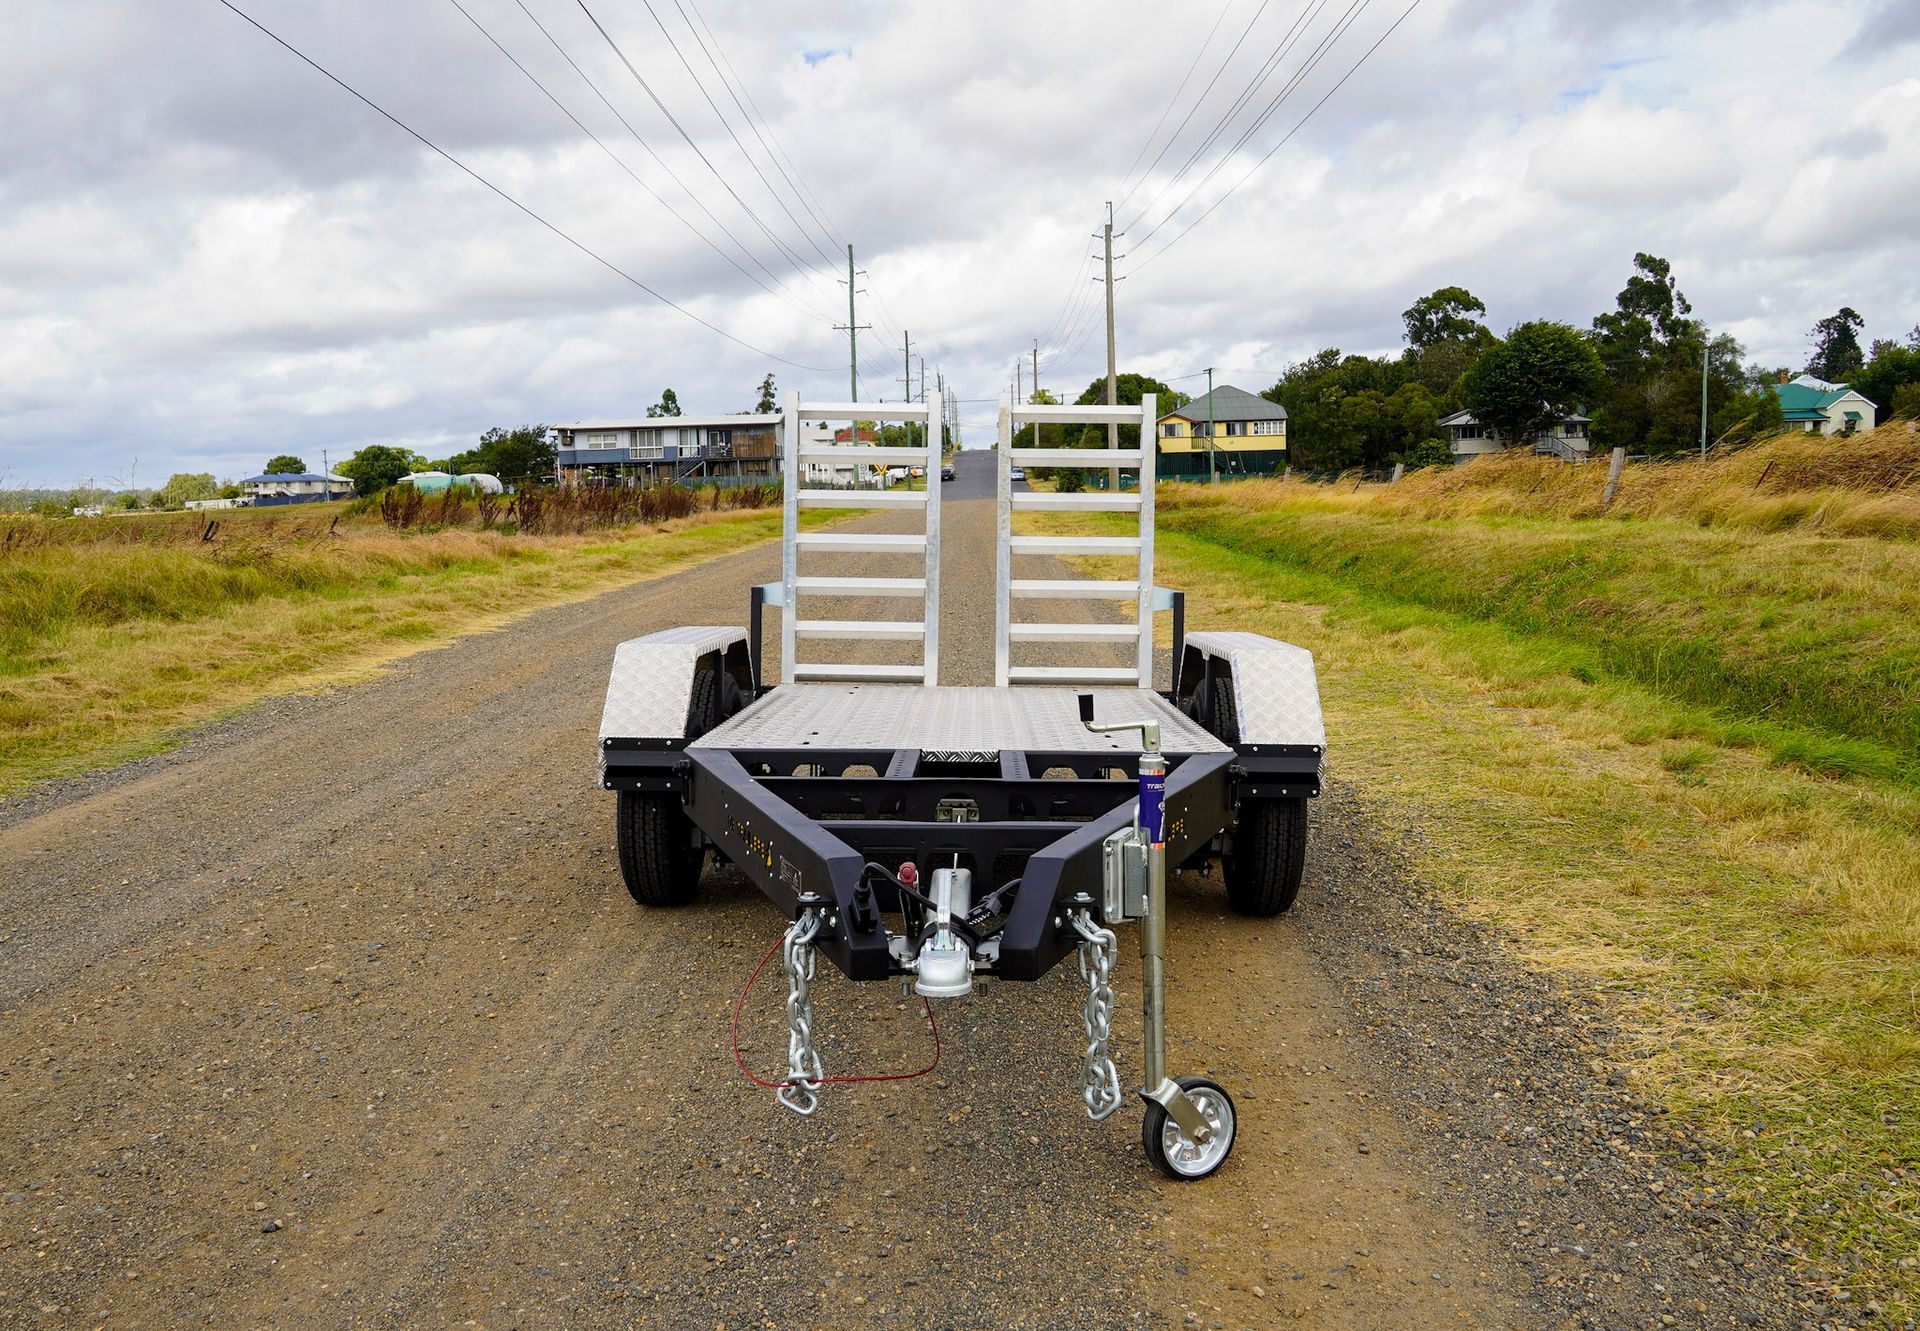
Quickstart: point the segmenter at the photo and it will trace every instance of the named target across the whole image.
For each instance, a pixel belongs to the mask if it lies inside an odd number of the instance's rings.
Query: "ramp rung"
[[[924,446],[845,445],[820,445],[802,446],[800,456],[803,461],[816,460],[847,461],[882,464],[926,465],[929,450]]]
[[[1137,512],[1141,509],[1141,499],[1137,493],[1116,495],[1075,493],[1064,494],[1040,492],[1017,492],[1010,495],[1013,509],[1026,511]]]
[[[1139,679],[1139,671],[1133,667],[1047,667],[1011,666],[1008,673],[1009,683],[1058,684],[1134,683]]]
[[[1025,536],[1010,537],[1010,548],[1014,554],[1052,555],[1137,555],[1142,547],[1139,537]]]
[[[796,496],[801,508],[901,508],[926,507],[928,491],[922,490],[864,490],[801,489]]]
[[[926,587],[925,578],[846,577],[805,576],[795,579],[795,592],[837,596],[916,597],[924,595]]]
[[[1137,468],[1142,464],[1143,450],[1136,448],[1057,448],[1020,447],[1010,450],[1014,466],[1057,466],[1075,468],[1095,468],[1110,467]]]
[[[832,553],[878,553],[921,554],[926,550],[927,538],[923,535],[889,535],[854,533],[826,533],[822,534],[802,534],[796,538],[796,548],[803,552],[808,551]]]
[[[793,668],[795,681],[832,682],[921,682],[924,677],[924,667],[920,665],[866,665],[860,664],[796,663]]]
[[[924,637],[925,627],[921,621],[831,620],[796,620],[795,637],[802,639],[903,640],[918,640]]]
[[[1015,642],[1071,643],[1080,642],[1131,642],[1137,640],[1140,631],[1135,624],[1083,623],[1015,623],[1010,626],[1010,640]]]
[[[1060,599],[1131,598],[1138,596],[1139,584],[1131,580],[1049,579],[1015,579],[1010,581],[1011,595],[1017,599]]]

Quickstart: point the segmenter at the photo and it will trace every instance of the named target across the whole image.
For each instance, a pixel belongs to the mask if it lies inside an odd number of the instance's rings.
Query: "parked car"
[[[1010,474],[1012,481],[1024,481],[1026,477],[1024,469],[1020,467],[1012,467]]]

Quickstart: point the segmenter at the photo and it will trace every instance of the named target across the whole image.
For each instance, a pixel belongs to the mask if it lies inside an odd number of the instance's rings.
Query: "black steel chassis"
[[[910,860],[922,874],[957,859],[974,874],[977,901],[1014,884],[999,902],[998,953],[977,971],[1008,980],[1035,980],[1075,950],[1079,940],[1067,920],[1068,909],[1101,901],[1104,839],[1131,825],[1137,774],[1115,754],[1006,751],[990,754],[947,754],[916,750],[704,748],[688,740],[607,740],[602,753],[604,787],[678,798],[702,839],[742,870],[791,919],[808,906],[824,907],[826,920],[814,944],[851,980],[878,980],[907,972],[890,950],[884,915],[900,906],[891,884],[866,871],[870,862],[892,869]],[[1303,798],[1319,794],[1321,753],[1317,746],[1245,745],[1228,752],[1167,755],[1166,838],[1170,865],[1198,864],[1223,850],[1243,802]],[[943,805],[964,804],[974,821],[942,821]]]

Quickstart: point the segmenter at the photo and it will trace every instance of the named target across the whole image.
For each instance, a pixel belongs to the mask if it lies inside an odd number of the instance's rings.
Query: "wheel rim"
[[[1200,1086],[1186,1089],[1186,1093],[1210,1127],[1211,1134],[1207,1142],[1199,1143],[1186,1136],[1169,1115],[1161,1127],[1161,1151],[1170,1167],[1182,1176],[1200,1176],[1218,1168],[1230,1150],[1234,1129],[1234,1111],[1224,1094],[1210,1087]]]

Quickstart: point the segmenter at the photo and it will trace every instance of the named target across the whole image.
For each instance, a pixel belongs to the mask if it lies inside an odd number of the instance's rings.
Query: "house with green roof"
[[[1158,417],[1158,474],[1162,479],[1203,478],[1210,474],[1232,476],[1276,474],[1287,462],[1287,412],[1283,406],[1230,385],[1220,385],[1208,394]]]
[[[1845,435],[1874,428],[1876,421],[1876,404],[1846,385],[1832,383],[1806,374],[1771,387],[1779,401],[1787,428],[1826,435]]]

